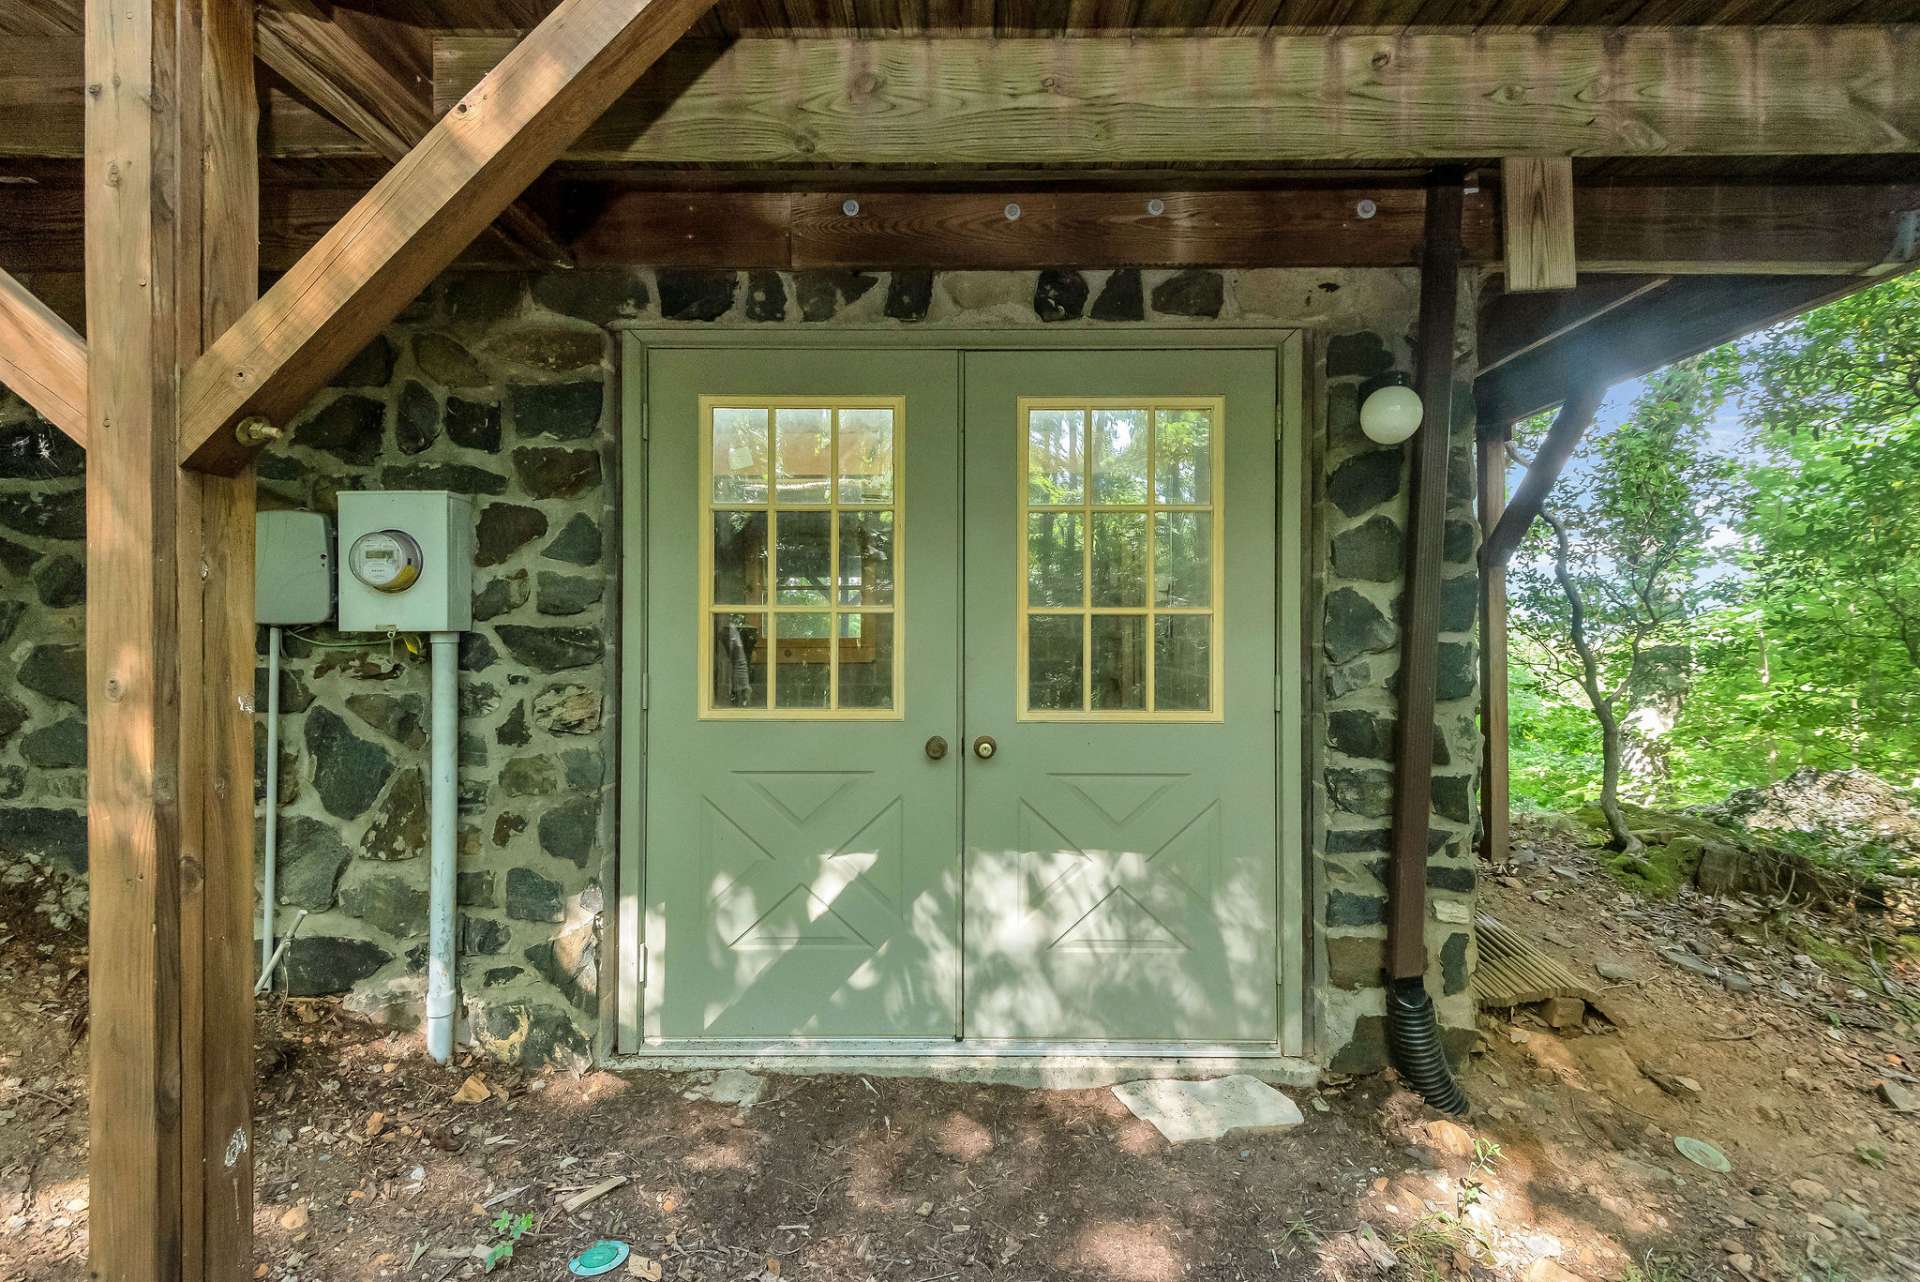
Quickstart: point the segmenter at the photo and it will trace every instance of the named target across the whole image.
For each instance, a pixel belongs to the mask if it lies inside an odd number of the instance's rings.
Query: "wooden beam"
[[[1571,157],[1513,157],[1502,161],[1502,226],[1505,243],[1505,288],[1510,294],[1570,289],[1576,284],[1574,187]]]
[[[1389,879],[1389,978],[1419,981],[1426,973],[1426,876],[1432,818],[1435,719],[1447,479],[1453,419],[1454,355],[1458,292],[1463,175],[1441,170],[1430,185],[1426,214],[1426,249],[1421,271],[1415,388],[1425,408],[1424,422],[1413,440],[1410,480],[1406,588],[1402,597],[1397,746]]]
[[[260,60],[284,81],[391,162],[400,160],[434,125],[424,85],[417,90],[392,69],[390,59],[372,52],[339,20],[347,11],[325,14],[307,0],[278,0],[257,10],[256,50]],[[571,256],[548,229],[543,219],[523,202],[515,201],[503,212],[498,230],[507,243],[537,266],[571,266]]]
[[[1482,421],[1513,422],[1566,401],[1576,387],[1593,381],[1608,385],[1636,377],[1876,284],[1887,276],[1764,276],[1711,277],[1672,281],[1662,289],[1625,304],[1553,341],[1512,359],[1475,380],[1475,398]]]
[[[1573,290],[1513,295],[1495,292],[1483,302],[1478,344],[1481,374],[1558,339],[1620,306],[1650,294],[1667,284],[1671,277],[1638,275],[1590,276],[1582,277]]]
[[[1483,568],[1504,570],[1512,555],[1541,510],[1545,500],[1592,421],[1608,384],[1589,378],[1573,387],[1515,492],[1511,503],[1504,506],[1500,520],[1486,536],[1480,553]]]
[[[679,49],[586,132],[570,155],[576,159],[647,164],[1086,165],[1472,158],[1507,155],[1838,155],[1920,150],[1920,82],[1906,72],[1920,61],[1920,26],[1876,26],[1419,32],[1134,41],[1100,39],[740,40],[723,49]],[[435,102],[448,107],[502,57],[512,40],[453,36],[435,41]]]
[[[619,94],[713,4],[714,0],[563,0],[547,19],[430,131],[343,219],[194,365],[185,382],[182,458],[195,468],[230,472],[250,455],[230,429],[249,412],[282,424],[425,286]]]
[[[1574,194],[1581,273],[1857,275],[1892,269],[1920,255],[1920,183],[1882,184],[1745,185],[1741,184],[1581,185]]]
[[[1509,741],[1510,722],[1508,673],[1506,567],[1489,565],[1480,569],[1478,611],[1481,690],[1480,715],[1482,738],[1480,857],[1493,867],[1505,864],[1510,856],[1511,807]],[[1503,424],[1476,433],[1477,509],[1482,530],[1496,528],[1505,506],[1507,462],[1505,451],[1507,429]]]
[[[46,419],[84,447],[86,441],[87,347],[78,334],[16,279],[0,269],[0,385],[8,386]]]

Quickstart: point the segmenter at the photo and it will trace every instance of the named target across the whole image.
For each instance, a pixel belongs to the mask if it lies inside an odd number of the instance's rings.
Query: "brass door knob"
[[[973,752],[977,758],[984,761],[993,758],[997,752],[997,742],[990,736],[981,736],[976,738],[973,744]]]
[[[932,761],[940,761],[947,755],[949,748],[948,742],[943,736],[935,735],[926,740],[925,749],[926,756]]]

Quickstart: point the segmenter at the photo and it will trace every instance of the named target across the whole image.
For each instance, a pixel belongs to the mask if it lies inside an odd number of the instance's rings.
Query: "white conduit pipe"
[[[458,727],[458,632],[431,633],[432,685],[431,722],[429,940],[426,1035],[428,1052],[436,1062],[446,1063],[452,1056],[456,1006],[455,963],[456,849]]]
[[[262,971],[258,985],[265,987],[277,958],[275,943],[275,908],[276,904],[278,779],[279,769],[281,627],[273,624],[270,628],[266,723],[267,736],[264,811],[263,878],[261,946]]]

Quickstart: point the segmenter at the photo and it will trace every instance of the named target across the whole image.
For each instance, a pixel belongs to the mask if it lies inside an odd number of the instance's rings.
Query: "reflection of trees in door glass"
[[[1083,615],[1034,615],[1028,619],[1029,638],[1028,705],[1035,710],[1080,710],[1082,705],[1084,659],[1083,640]]]
[[[712,706],[719,708],[765,707],[767,671],[763,646],[766,616],[757,614],[724,613],[713,616],[715,631],[712,648]]]
[[[1142,710],[1146,708],[1147,654],[1145,640],[1146,616],[1130,615],[1096,615],[1092,617],[1092,657],[1091,706],[1096,710]]]

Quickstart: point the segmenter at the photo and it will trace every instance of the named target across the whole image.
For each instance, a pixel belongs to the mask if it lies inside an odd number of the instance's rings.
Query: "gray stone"
[[[1468,573],[1443,580],[1441,592],[1441,631],[1457,633],[1471,632],[1475,627],[1478,610],[1478,577],[1476,573]]]
[[[606,586],[605,578],[595,576],[574,576],[542,571],[538,579],[538,598],[536,608],[538,613],[554,616],[570,616],[582,613],[601,600]]]
[[[785,319],[787,298],[784,280],[777,271],[753,271],[748,274],[747,295],[744,311],[747,320],[754,322],[778,322]]]
[[[1357,927],[1382,925],[1386,922],[1387,902],[1383,896],[1355,894],[1343,891],[1332,891],[1326,896],[1326,925]]]
[[[526,706],[524,702],[516,702],[512,710],[496,729],[496,742],[503,746],[524,746],[530,742],[531,736],[527,721]]]
[[[515,966],[488,967],[483,974],[483,985],[487,987],[501,987],[511,983],[523,976],[525,972],[522,968]]]
[[[383,402],[358,394],[344,394],[295,428],[291,438],[293,444],[322,451],[352,465],[368,466],[377,460],[383,447],[385,410]]]
[[[554,986],[569,1003],[590,1015],[598,1014],[597,989],[597,945],[591,925],[587,924],[525,950],[523,955],[536,972]]]
[[[1474,561],[1478,530],[1472,522],[1464,520],[1448,520],[1445,524],[1443,544],[1443,560],[1453,563],[1468,563]]]
[[[1371,662],[1362,658],[1337,666],[1329,666],[1325,669],[1324,686],[1328,699],[1337,699],[1356,691],[1373,685]]]
[[[428,798],[423,772],[418,767],[406,769],[396,780],[377,816],[362,841],[362,853],[371,858],[387,861],[407,860],[425,852],[428,844]]]
[[[1360,515],[1394,498],[1400,491],[1403,459],[1398,450],[1372,450],[1347,460],[1335,469],[1328,481],[1328,497],[1342,513],[1350,517]]]
[[[42,861],[71,876],[80,876],[87,871],[87,824],[85,814],[79,811],[35,806],[0,806],[0,851],[12,857],[29,857]]]
[[[1387,761],[1394,759],[1395,743],[1395,724],[1393,719],[1359,710],[1343,709],[1328,712],[1328,744],[1339,752],[1352,756]]]
[[[571,373],[597,369],[603,361],[607,337],[601,328],[567,324],[532,323],[490,336],[484,347],[486,354],[495,361],[550,373]]]
[[[84,647],[79,645],[37,645],[32,648],[16,672],[16,681],[19,686],[56,700],[84,706],[86,699],[86,659]]]
[[[1090,314],[1093,321],[1114,323],[1143,321],[1145,316],[1145,304],[1141,272],[1136,268],[1125,268],[1112,271],[1093,304]]]
[[[600,427],[604,398],[604,386],[599,380],[515,385],[507,389],[516,434],[520,439],[541,438],[560,440],[581,440],[595,435]]]
[[[802,271],[795,277],[795,291],[804,322],[819,322],[832,319],[842,305],[852,303],[862,297],[878,283],[877,277],[864,272],[840,269]]]
[[[1371,378],[1387,373],[1394,368],[1394,357],[1378,334],[1362,331],[1331,336],[1327,345],[1327,373],[1330,378],[1356,377]]]
[[[0,493],[0,525],[20,533],[47,538],[72,541],[84,538],[86,525],[84,491],[76,487],[68,490]]]
[[[333,907],[340,878],[352,857],[335,824],[306,816],[290,816],[280,819],[276,897],[281,904],[319,912]]]
[[[503,623],[495,627],[496,636],[518,662],[546,673],[595,665],[604,653],[600,629],[585,627],[544,627]]]
[[[43,420],[0,431],[0,479],[42,481],[58,477],[77,477],[85,475],[85,455],[83,449],[64,433]]]
[[[1151,299],[1153,310],[1159,314],[1206,318],[1218,318],[1224,302],[1224,282],[1220,272],[1201,269],[1191,269],[1175,273],[1152,288]]]
[[[586,748],[565,750],[561,756],[565,779],[569,788],[578,791],[596,790],[604,785],[606,778],[606,765],[604,756],[597,750]]]
[[[459,736],[457,755],[457,767],[462,772],[483,770],[488,763],[489,755],[485,738],[475,732],[463,730]]]
[[[0,646],[4,646],[12,637],[20,620],[25,614],[28,608],[28,602],[17,598],[0,602]]]
[[[1386,942],[1382,937],[1333,935],[1327,938],[1328,980],[1334,987],[1349,991],[1381,987],[1386,966]]]
[[[559,771],[553,759],[542,756],[512,758],[504,765],[499,775],[499,785],[505,794],[512,797],[543,796],[555,794],[559,787]]]
[[[460,917],[459,951],[462,955],[475,956],[488,956],[500,954],[510,942],[510,931],[506,925],[494,919],[463,913]]]
[[[1340,533],[1332,540],[1332,566],[1334,574],[1342,578],[1378,582],[1398,581],[1404,574],[1405,537],[1399,527],[1385,515],[1377,515],[1358,525]]]
[[[1472,866],[1456,866],[1430,862],[1428,866],[1426,881],[1429,888],[1464,895],[1472,894],[1476,887],[1476,872]]]
[[[1596,973],[1602,978],[1611,982],[1623,983],[1636,981],[1639,973],[1632,965],[1613,959],[1599,959],[1594,964]]]
[[[597,845],[602,804],[598,796],[583,796],[570,799],[554,807],[541,816],[538,825],[539,844],[546,853],[585,868]]]
[[[525,570],[508,575],[489,579],[473,594],[472,611],[475,620],[486,621],[510,612],[525,604],[530,596],[530,582]]]
[[[499,404],[473,401],[450,395],[443,414],[448,441],[461,447],[492,453],[498,452],[502,442],[502,414]]]
[[[518,272],[469,272],[447,278],[443,287],[442,306],[447,319],[465,331],[477,331],[518,312],[524,304],[524,276]]]
[[[84,767],[87,760],[87,734],[85,721],[78,717],[66,717],[59,721],[31,732],[22,739],[20,747],[21,755],[29,765],[42,769],[60,769]]]
[[[929,271],[896,271],[891,274],[883,312],[890,319],[907,322],[917,322],[925,319],[930,309],[933,286],[933,273]]]
[[[371,388],[384,387],[392,377],[397,358],[393,344],[383,335],[377,335],[329,382],[329,386],[337,388]]]
[[[305,717],[304,738],[315,790],[327,812],[339,818],[356,818],[370,809],[394,769],[393,760],[383,748],[354,734],[344,719],[323,704],[314,708]]]
[[[452,338],[435,332],[415,334],[412,343],[415,365],[424,376],[434,382],[449,388],[473,388],[487,386],[491,381],[483,368],[467,349]]]
[[[0,799],[9,800],[17,800],[25,794],[28,775],[25,768],[15,765],[0,766]]]
[[[402,388],[395,414],[395,441],[401,452],[410,455],[423,453],[438,439],[441,430],[439,405],[432,392],[422,383],[409,379]]]
[[[415,489],[448,490],[462,494],[498,496],[505,493],[509,486],[506,478],[487,469],[459,463],[417,463],[385,467],[382,472],[383,485],[389,489]]]
[[[359,981],[372,975],[393,960],[393,955],[372,941],[331,937],[315,934],[301,934],[289,944],[283,962],[287,995],[299,997],[319,996],[343,993]]]
[[[516,867],[508,870],[506,876],[506,913],[508,917],[522,921],[560,923],[565,917],[565,894],[560,884],[545,878],[527,868]]]
[[[499,707],[500,697],[498,688],[488,682],[465,680],[460,683],[458,698],[460,717],[471,720],[488,716]]]
[[[467,673],[483,671],[497,662],[497,654],[486,636],[477,630],[462,634],[460,645],[460,672]]]
[[[1326,847],[1329,854],[1358,853],[1374,854],[1386,850],[1390,840],[1390,833],[1387,829],[1333,829],[1327,833]]]
[[[42,605],[52,609],[68,608],[84,602],[86,579],[84,562],[78,557],[61,554],[52,557],[42,563],[33,575],[36,591]]]
[[[602,534],[598,525],[585,514],[575,514],[540,554],[545,558],[582,566],[598,564],[603,554]]]
[[[426,747],[428,740],[427,730],[423,720],[424,704],[419,695],[394,695],[382,693],[360,693],[347,696],[346,704],[363,722],[410,749],[417,750]]]
[[[299,673],[284,665],[279,672],[279,707],[283,716],[305,712],[313,702],[312,692]],[[264,718],[268,707],[267,667],[262,664],[256,666],[255,681],[255,706]]]
[[[536,508],[505,502],[488,504],[481,512],[476,525],[475,550],[475,565],[485,567],[503,563],[520,549],[546,533],[548,529],[548,519],[545,513]]]
[[[743,1110],[750,1109],[761,1101],[765,1090],[765,1079],[744,1069],[729,1068],[723,1070],[699,1074],[681,1093],[681,1098],[690,1101],[703,1101],[735,1106]]]
[[[1465,776],[1453,776],[1435,775],[1432,781],[1433,811],[1443,817],[1462,824],[1470,822],[1472,802],[1472,778]]]
[[[1390,813],[1393,799],[1393,775],[1387,770],[1329,767],[1325,773],[1327,788],[1334,805],[1347,812],[1371,818],[1384,818]]]
[[[14,736],[30,719],[31,715],[25,706],[0,690],[0,749],[4,749]]]
[[[1148,1122],[1171,1144],[1218,1139],[1230,1133],[1273,1133],[1304,1125],[1305,1118],[1292,1100],[1271,1086],[1248,1074],[1236,1074],[1207,1080],[1149,1079],[1112,1086],[1112,1093],[1136,1117]]]
[[[1474,694],[1478,682],[1477,653],[1471,642],[1441,642],[1439,648],[1435,698],[1443,702],[1468,698]]]
[[[532,294],[535,301],[550,310],[574,316],[604,326],[614,321],[643,315],[650,304],[650,296],[644,280],[636,273],[623,270],[576,270],[542,273],[533,277]]]
[[[1456,932],[1448,937],[1440,951],[1443,988],[1443,995],[1450,996],[1466,991],[1470,981],[1470,975],[1467,964],[1469,938],[1467,934]]]
[[[581,1067],[591,1062],[591,1046],[562,1007],[546,1003],[521,1002],[483,1006],[474,1037],[483,1051],[523,1067]]]
[[[546,686],[533,700],[533,717],[535,725],[548,733],[560,735],[585,735],[597,732],[602,724],[603,702],[599,693],[590,687],[576,683],[564,683]]]
[[[597,451],[585,449],[547,448],[521,448],[514,451],[512,457],[515,472],[526,491],[534,498],[542,499],[574,497],[601,484],[602,472],[601,457]]]
[[[1089,286],[1084,276],[1076,271],[1050,269],[1039,272],[1033,299],[1033,309],[1039,320],[1048,323],[1080,319],[1084,313],[1089,295]]]
[[[459,906],[490,908],[496,906],[496,875],[491,871],[459,871],[456,880],[456,899]]]
[[[378,875],[344,887],[339,893],[339,905],[342,912],[362,920],[388,935],[405,940],[424,933],[427,925],[429,898],[427,889],[398,876]]]
[[[705,322],[716,320],[731,310],[739,285],[737,273],[723,271],[688,270],[661,270],[657,277],[662,316],[667,320]]]
[[[1383,652],[1393,648],[1399,639],[1397,631],[1381,610],[1369,600],[1351,588],[1339,588],[1327,595],[1324,643],[1329,660],[1335,664],[1342,664],[1362,654]]]

